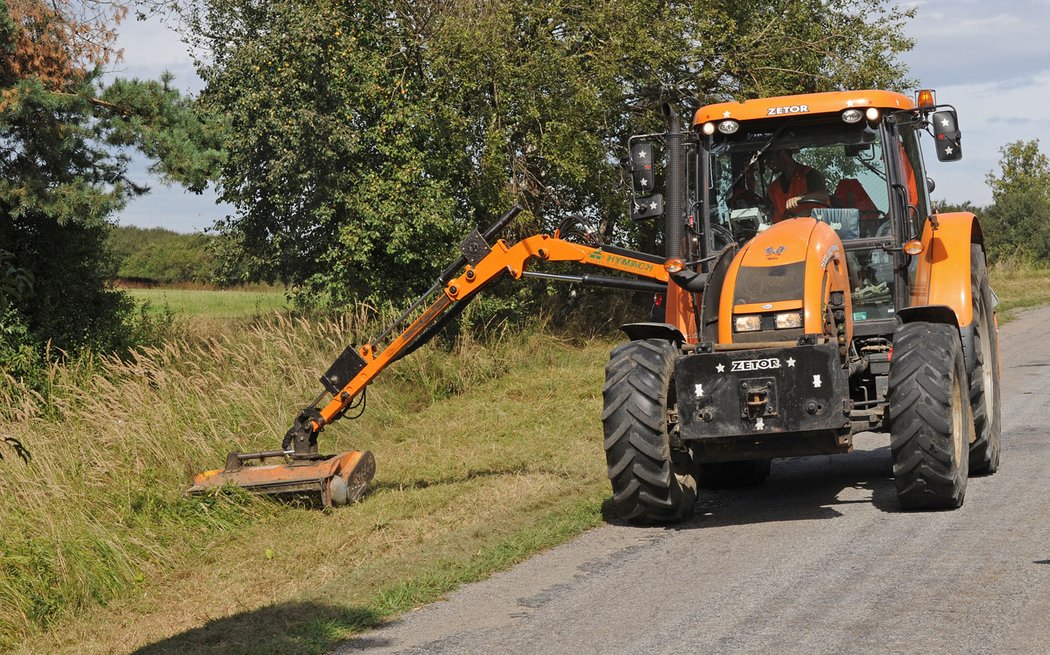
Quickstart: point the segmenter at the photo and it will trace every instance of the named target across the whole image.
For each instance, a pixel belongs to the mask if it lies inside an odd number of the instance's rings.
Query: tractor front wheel
[[[614,503],[624,518],[632,523],[665,523],[683,520],[692,515],[696,499],[696,485],[690,453],[683,448],[672,449],[672,437],[677,430],[674,364],[678,349],[668,340],[648,339],[629,342],[613,349],[606,370],[606,380],[603,390],[604,409],[603,414],[604,444]]]
[[[969,396],[969,385],[958,331],[951,325],[921,322],[902,325],[895,334],[889,376],[888,404],[893,470],[899,501],[903,509],[955,509],[963,504],[968,477],[969,450],[974,428]]]

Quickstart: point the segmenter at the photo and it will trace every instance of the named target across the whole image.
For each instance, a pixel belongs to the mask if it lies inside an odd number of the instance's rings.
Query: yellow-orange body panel
[[[711,121],[719,121],[731,118],[737,121],[802,115],[841,112],[848,108],[914,109],[916,105],[912,99],[899,93],[877,90],[860,90],[784,96],[754,99],[740,102],[725,102],[702,107],[695,112],[693,124],[698,125]]]
[[[944,305],[950,307],[955,313],[960,327],[964,327],[973,322],[971,288],[971,245],[974,241],[975,214],[966,212],[936,214],[938,226],[934,231],[931,220],[925,223],[921,239],[924,250],[919,254],[914,278],[910,292],[910,305]]]
[[[840,238],[830,226],[811,218],[805,217],[782,221],[757,235],[736,255],[728,270],[719,304],[719,343],[726,344],[733,343],[734,315],[769,312],[803,308],[803,331],[808,334],[820,334],[825,332],[824,325],[826,307],[832,291],[844,291],[846,317],[852,315],[849,285],[843,247]],[[770,303],[754,302],[737,304],[737,284],[741,267],[767,268],[805,262],[803,282],[797,299],[786,300],[782,299]],[[852,321],[846,320],[846,341],[852,340]]]
[[[739,304],[734,306],[734,312],[738,314],[750,314],[768,312],[778,312],[802,309],[803,305],[802,298],[796,300],[782,301],[767,303]]]
[[[673,284],[669,284],[666,296],[665,313],[665,321],[677,327],[685,337],[687,343],[699,343],[699,338],[694,305],[693,294]]]

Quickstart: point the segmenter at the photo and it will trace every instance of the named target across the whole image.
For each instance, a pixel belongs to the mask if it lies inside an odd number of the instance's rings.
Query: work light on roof
[[[859,122],[863,118],[864,114],[860,109],[852,108],[845,110],[842,114],[843,121],[849,124],[854,124]]]
[[[874,122],[878,120],[880,116],[880,112],[878,108],[872,107],[866,108],[865,115],[869,121]]]
[[[702,129],[703,134],[710,136],[715,132],[716,127],[713,122],[708,122],[703,124]]]
[[[723,120],[718,125],[718,131],[724,134],[729,135],[736,133],[739,129],[739,123],[734,120]]]

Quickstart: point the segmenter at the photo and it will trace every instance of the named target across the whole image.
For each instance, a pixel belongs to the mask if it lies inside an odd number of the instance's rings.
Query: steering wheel
[[[882,222],[878,226],[875,232],[875,237],[884,237],[889,236],[891,227],[888,219],[887,221],[884,213],[881,218]]]
[[[785,217],[795,217],[809,215],[803,212],[808,212],[815,208],[830,208],[830,203],[826,201],[805,198],[801,198],[794,209],[785,209]]]

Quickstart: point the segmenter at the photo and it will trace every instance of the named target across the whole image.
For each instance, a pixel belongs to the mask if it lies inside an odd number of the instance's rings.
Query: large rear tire
[[[973,303],[975,365],[970,377],[969,395],[974,418],[975,432],[975,441],[971,444],[969,464],[971,475],[983,475],[995,473],[999,465],[1001,445],[1001,421],[998,335],[994,317],[994,297],[991,290],[983,251],[980,246],[974,244],[971,248],[971,288]]]
[[[697,464],[697,484],[699,488],[710,489],[721,489],[757,486],[763,483],[770,473],[771,465],[771,459],[762,460],[703,463]]]
[[[963,504],[968,477],[969,446],[973,432],[973,417],[968,395],[968,382],[959,334],[955,326],[922,322],[904,324],[894,335],[888,395],[893,471],[899,501],[903,509],[955,509]]]
[[[649,339],[629,342],[613,349],[606,370],[606,382],[603,389],[604,409],[603,414],[604,444],[614,503],[623,517],[632,523],[665,523],[683,520],[692,515],[696,499],[696,486],[690,454],[684,449],[671,449],[671,436],[677,430],[674,376],[674,361],[679,350],[667,340]]]

